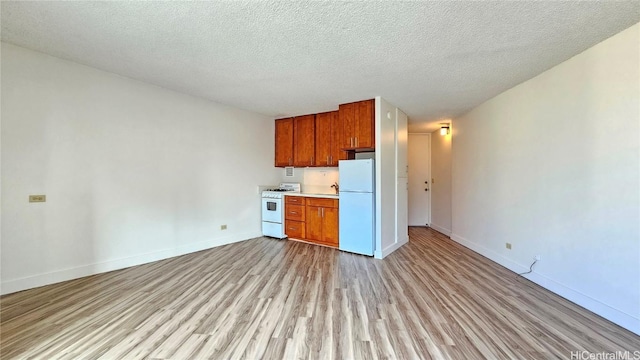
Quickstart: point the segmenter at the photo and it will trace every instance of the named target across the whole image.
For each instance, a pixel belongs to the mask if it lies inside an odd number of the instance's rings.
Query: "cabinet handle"
[[[329,156],[330,159],[329,164],[332,165],[332,155]]]
[[[353,147],[353,137],[350,137],[350,147]]]
[[[299,214],[295,211],[290,211],[291,214]]]

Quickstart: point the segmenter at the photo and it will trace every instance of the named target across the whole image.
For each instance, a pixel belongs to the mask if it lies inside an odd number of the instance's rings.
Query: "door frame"
[[[427,207],[428,205],[428,212],[427,223],[423,226],[429,227],[431,226],[432,218],[432,192],[431,194],[432,188],[431,180],[432,174],[432,158],[431,133],[423,133],[409,132],[407,140],[409,142],[412,136],[418,135],[421,136],[426,136],[428,140],[429,154],[427,161],[427,166],[429,186],[429,192]],[[411,226],[417,226],[415,225],[408,225]]]

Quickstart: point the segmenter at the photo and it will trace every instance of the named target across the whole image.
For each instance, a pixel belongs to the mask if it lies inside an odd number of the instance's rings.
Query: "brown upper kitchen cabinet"
[[[356,112],[356,117],[358,126],[356,134],[355,143],[357,149],[371,149],[375,148],[375,102],[373,99],[359,102]]]
[[[342,145],[341,148],[344,149],[354,149],[354,143],[353,139],[356,133],[355,110],[358,103],[351,103],[339,105],[339,122],[342,126],[342,135],[340,140]]]
[[[338,111],[334,111],[317,114],[316,117],[315,140],[316,152],[315,166],[338,166],[338,161],[347,159],[347,153],[341,150],[342,145],[340,139],[342,130],[339,123],[339,118]]]
[[[339,110],[321,113],[316,115],[308,115],[276,120],[275,135],[275,167],[293,166],[298,167],[337,167],[339,160],[345,160],[354,156],[354,152],[363,151],[373,151],[375,147],[375,119],[375,100],[367,100],[352,103],[339,105]]]
[[[342,135],[342,128],[341,124],[339,120],[339,111],[334,111],[331,118],[332,124],[331,156],[331,166],[338,166],[338,160],[348,160],[348,153],[342,149],[341,145]]]
[[[275,120],[275,166],[278,167],[293,166],[294,130],[294,122],[293,118],[287,118],[285,119],[279,119]]]
[[[296,166],[302,167],[315,165],[315,115],[306,115],[294,117],[294,128],[293,135],[294,133],[293,150],[294,155],[293,158],[293,165]]]
[[[342,133],[341,148],[345,150],[373,150],[375,147],[375,100],[371,99],[357,102],[339,105],[339,121],[342,125]]]

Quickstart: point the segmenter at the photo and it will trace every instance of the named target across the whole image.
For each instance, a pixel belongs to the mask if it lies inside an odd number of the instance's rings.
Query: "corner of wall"
[[[538,273],[533,272],[524,276],[529,280],[562,297],[629,330],[640,335],[640,318],[625,313],[556,281]],[[477,243],[464,238],[456,234],[451,234],[450,238],[456,242],[473,251],[491,260],[517,274],[524,273],[530,269]]]
[[[203,241],[173,248],[150,252],[122,258],[94,263],[68,269],[58,270],[11,280],[3,281],[0,286],[0,295],[2,295],[62,282],[98,274],[163,260],[200,251],[206,250],[220,246],[261,237],[262,233],[248,232],[231,235],[233,236],[222,237],[209,241]]]

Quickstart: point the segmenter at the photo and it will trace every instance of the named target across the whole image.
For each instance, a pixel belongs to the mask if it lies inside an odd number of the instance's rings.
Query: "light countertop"
[[[291,193],[289,192],[284,194],[286,196],[294,196],[311,197],[324,198],[339,199],[339,195],[334,193],[335,194],[329,194],[309,193],[303,193],[305,192],[299,193]]]

